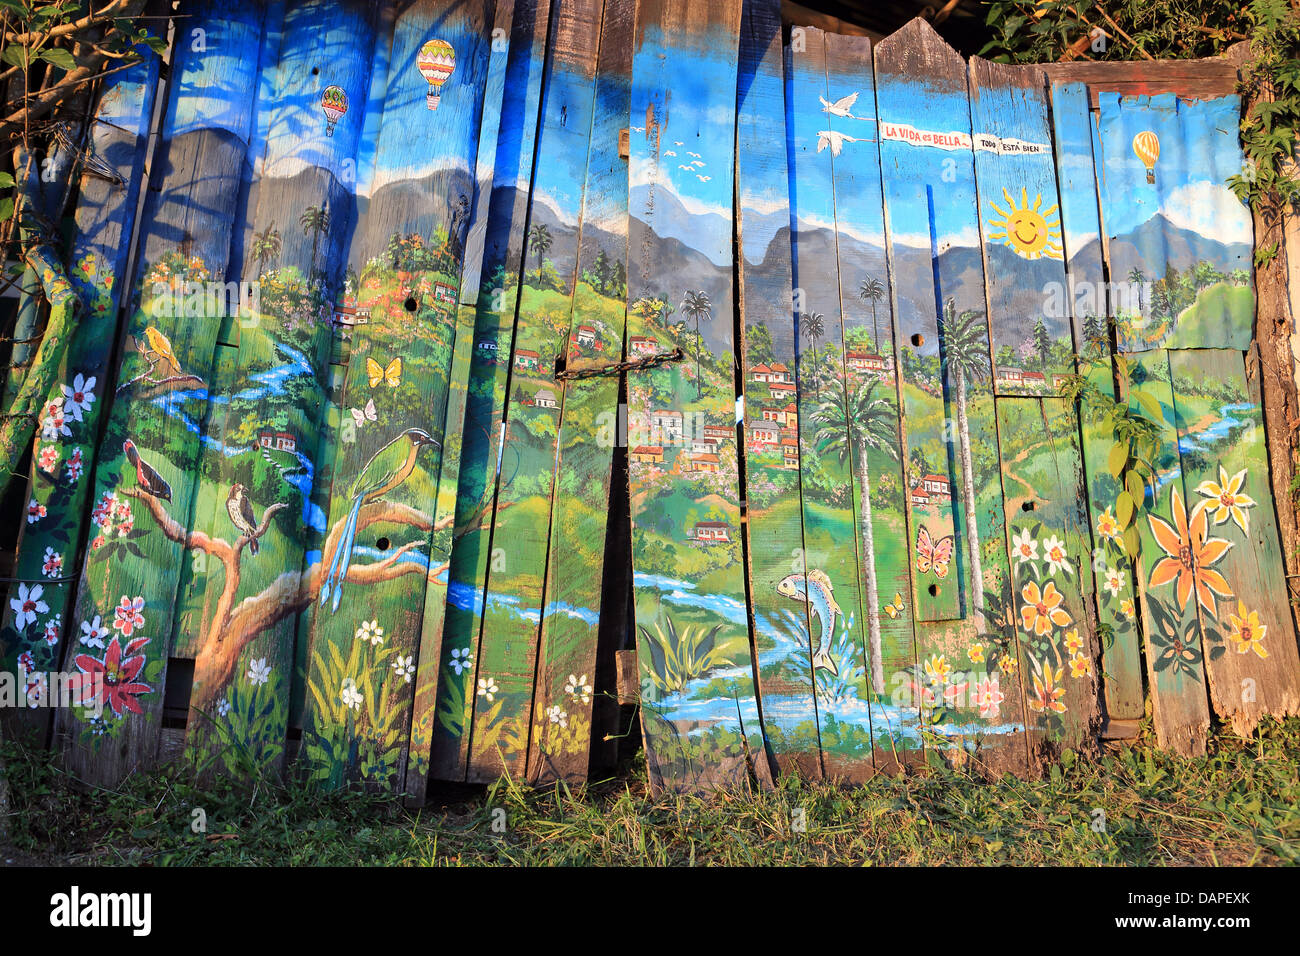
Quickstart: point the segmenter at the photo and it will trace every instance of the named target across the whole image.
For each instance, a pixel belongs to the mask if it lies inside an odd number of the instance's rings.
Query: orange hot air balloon
[[[1159,139],[1155,133],[1150,131],[1142,131],[1135,135],[1133,142],[1133,149],[1140,161],[1145,165],[1147,172],[1146,180],[1148,184],[1155,184],[1154,166],[1159,157],[1160,149]]]
[[[341,87],[332,85],[326,88],[322,93],[321,106],[327,121],[326,131],[328,136],[332,136],[336,123],[346,112],[348,108],[348,100],[345,92]]]
[[[436,110],[439,104],[441,87],[455,70],[455,52],[453,47],[444,40],[435,38],[426,42],[420,50],[417,59],[417,68],[428,83],[427,104],[429,110]]]

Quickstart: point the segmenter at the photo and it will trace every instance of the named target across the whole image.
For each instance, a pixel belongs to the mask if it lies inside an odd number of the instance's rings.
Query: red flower
[[[115,630],[120,630],[125,637],[130,637],[135,629],[144,625],[145,621],[141,612],[145,603],[143,597],[138,596],[132,600],[123,594],[119,606],[115,608],[115,620],[113,626]]]
[[[116,716],[121,716],[125,710],[135,714],[142,714],[142,708],[135,696],[153,691],[150,685],[135,681],[146,661],[145,655],[135,653],[149,642],[149,638],[137,638],[122,648],[118,638],[113,637],[102,660],[83,654],[75,657],[75,663],[84,676],[80,680],[81,693],[78,701],[82,706],[95,702],[106,703]]]

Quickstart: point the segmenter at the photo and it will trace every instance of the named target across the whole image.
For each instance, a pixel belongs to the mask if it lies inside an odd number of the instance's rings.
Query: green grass
[[[618,779],[569,790],[530,791],[507,783],[440,796],[421,812],[408,812],[395,800],[264,783],[250,787],[197,791],[177,775],[133,776],[119,791],[85,790],[51,766],[47,754],[24,752],[10,741],[0,746],[10,774],[12,845],[0,847],[0,861],[52,863],[265,865],[688,864],[1147,864],[1278,864],[1300,860],[1300,719],[1266,723],[1256,739],[1213,736],[1208,757],[1189,759],[1154,750],[1146,740],[1096,759],[1075,759],[1071,753],[1044,780],[985,783],[952,771],[873,781],[854,790],[785,778],[778,789],[755,796],[648,796],[640,766]],[[207,835],[194,834],[190,825],[196,807],[207,812]],[[807,832],[792,831],[792,811],[804,809]],[[492,832],[495,809],[505,809],[505,833]],[[1104,812],[1105,832],[1093,831],[1098,809]]]

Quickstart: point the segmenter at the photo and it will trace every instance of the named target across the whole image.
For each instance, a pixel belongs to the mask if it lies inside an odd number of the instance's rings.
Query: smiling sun
[[[1058,208],[1056,204],[1041,212],[1042,196],[1038,193],[1031,207],[1026,190],[1022,188],[1022,199],[1019,205],[1005,188],[1003,192],[1008,209],[1004,210],[991,200],[989,204],[1002,218],[993,218],[988,221],[990,240],[1001,240],[1023,258],[1032,260],[1045,256],[1049,258],[1063,259],[1059,219],[1056,215]]]

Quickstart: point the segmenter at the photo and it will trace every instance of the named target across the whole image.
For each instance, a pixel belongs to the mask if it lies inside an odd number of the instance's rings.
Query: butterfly
[[[947,576],[954,546],[953,535],[948,535],[934,542],[926,526],[921,525],[918,530],[916,549],[917,555],[916,569],[919,574],[924,574],[931,570],[941,579]]]
[[[386,368],[374,359],[367,357],[366,366],[370,387],[374,388],[385,382],[391,387],[396,387],[401,384],[402,368],[402,361],[400,357],[394,358]]]
[[[373,399],[369,399],[364,409],[351,408],[350,411],[357,427],[362,427],[366,421],[377,422],[377,415],[375,405]]]
[[[886,604],[883,609],[888,614],[891,619],[895,619],[904,610],[906,606],[903,601],[901,593],[896,593],[892,603]]]

